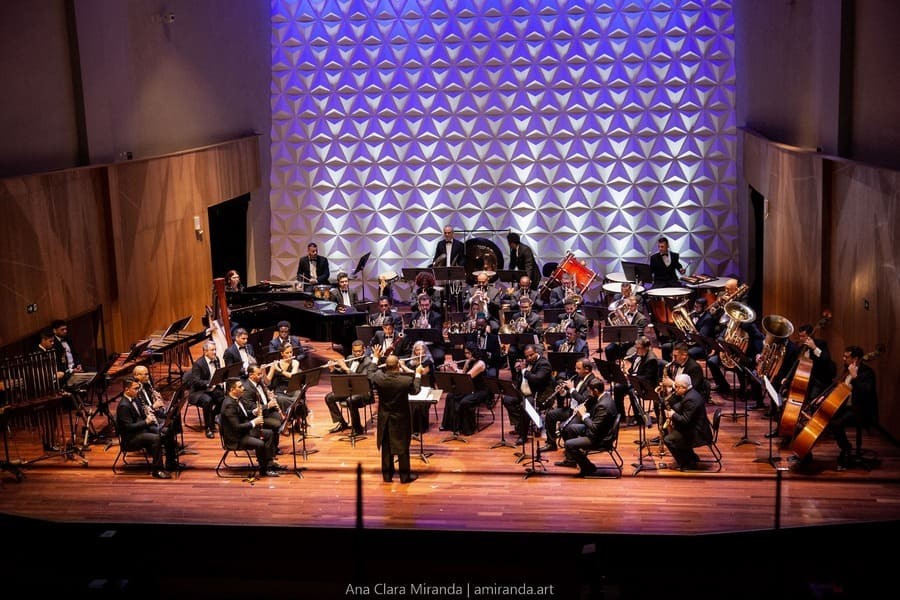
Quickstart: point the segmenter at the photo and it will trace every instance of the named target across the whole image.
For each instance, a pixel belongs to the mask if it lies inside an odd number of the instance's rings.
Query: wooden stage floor
[[[187,469],[171,480],[155,480],[140,469],[115,476],[110,469],[118,449],[93,444],[85,454],[88,466],[59,455],[25,466],[22,483],[3,472],[0,512],[15,523],[38,523],[56,527],[54,537],[69,527],[89,527],[96,536],[113,522],[118,528],[155,526],[184,535],[189,524],[203,531],[201,539],[217,539],[208,527],[237,526],[296,539],[331,540],[353,536],[359,516],[362,529],[372,535],[398,534],[464,536],[462,555],[476,556],[472,541],[484,551],[493,547],[489,540],[506,539],[514,551],[539,552],[540,536],[568,535],[568,542],[601,539],[667,539],[699,536],[721,540],[721,536],[848,526],[871,527],[865,535],[879,536],[895,529],[900,512],[900,448],[879,431],[867,432],[863,446],[879,457],[877,468],[835,471],[837,448],[832,439],[822,439],[815,448],[813,465],[808,471],[776,470],[769,461],[768,422],[759,411],[744,411],[744,402],[725,401],[718,444],[724,456],[721,473],[710,467],[691,473],[655,468],[658,458],[642,456],[647,469],[636,473],[639,462],[638,427],[622,427],[618,446],[626,464],[621,479],[577,479],[573,470],[555,466],[562,452],[545,453],[541,473],[524,478],[524,464],[515,462],[518,448],[494,447],[510,425],[500,423],[499,403],[495,408],[497,421],[465,442],[447,441],[434,414],[424,440],[427,463],[413,455],[413,469],[421,477],[410,485],[382,483],[374,432],[354,446],[327,431],[331,426],[323,396],[330,388],[326,376],[307,396],[313,415],[308,449],[318,452],[295,456],[303,478],[289,471],[277,478],[249,481],[216,477],[215,468],[222,453],[218,437],[211,440],[189,426],[197,425],[197,413],[191,408],[185,430]],[[42,454],[36,439],[27,433],[10,432],[10,458],[23,461]],[[293,468],[291,437],[283,436],[280,463]],[[316,597],[342,596],[331,582]],[[791,453],[774,446],[772,452],[786,466]],[[331,354],[326,344],[312,343],[320,356]],[[583,562],[586,543],[570,554]],[[603,465],[607,455],[594,455],[595,462]],[[367,565],[378,558],[367,553]]]

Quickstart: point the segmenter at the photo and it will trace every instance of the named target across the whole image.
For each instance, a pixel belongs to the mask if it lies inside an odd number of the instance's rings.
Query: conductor
[[[384,371],[377,371],[369,377],[378,392],[377,444],[381,451],[383,481],[390,483],[394,476],[393,456],[398,455],[398,469],[401,483],[406,484],[416,480],[419,476],[410,472],[410,459],[411,421],[409,395],[418,393],[421,385],[421,377],[424,370],[421,365],[417,366],[413,379],[407,374],[401,373],[399,358],[395,355],[390,355],[386,358]]]

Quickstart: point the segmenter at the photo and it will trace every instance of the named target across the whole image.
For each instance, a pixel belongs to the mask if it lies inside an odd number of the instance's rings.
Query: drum
[[[315,285],[314,288],[314,297],[317,299],[326,300],[330,300],[330,286],[326,285]]]
[[[707,306],[711,305],[717,300],[719,293],[725,289],[725,285],[730,278],[721,277],[701,284],[696,285],[697,293],[697,297],[704,297],[707,301]]]
[[[619,282],[607,282],[602,285],[602,289],[604,293],[607,307],[614,301],[616,295],[621,294],[622,286],[623,284]],[[645,288],[640,285],[636,285],[632,284],[632,294],[637,295],[645,292]]]
[[[399,275],[394,271],[386,271],[388,272],[380,273],[378,277],[379,281],[383,281],[387,284],[393,283],[399,279]]]
[[[559,265],[557,270],[560,275],[564,272],[572,276],[575,286],[578,290],[582,294],[596,278],[596,274],[584,264],[578,261],[574,255],[569,253]]]
[[[606,282],[624,283],[629,281],[626,276],[624,272],[612,272],[614,273],[608,273],[605,277]]]
[[[648,307],[655,322],[668,323],[673,323],[672,314],[672,309],[681,302],[690,298],[692,291],[687,288],[660,288],[649,290],[646,294]]]

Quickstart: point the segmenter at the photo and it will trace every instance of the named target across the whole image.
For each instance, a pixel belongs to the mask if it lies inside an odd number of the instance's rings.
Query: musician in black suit
[[[687,343],[681,342],[677,342],[673,349],[673,360],[666,367],[663,372],[662,383],[663,387],[670,390],[674,388],[674,381],[676,376],[680,374],[687,374],[691,379],[691,383],[692,389],[696,390],[706,401],[710,396],[710,387],[699,364],[689,356]]]
[[[40,340],[37,346],[37,352],[42,353],[53,353],[53,358],[55,365],[55,377],[57,381],[62,381],[65,376],[65,359],[54,349],[54,336],[52,331],[48,329],[41,332]],[[48,419],[43,422],[43,426],[38,427],[41,437],[43,448],[45,452],[58,452],[61,450],[56,445],[56,440],[58,436],[58,428],[56,419]],[[3,394],[4,390],[4,382],[0,379],[0,406],[6,404]],[[44,382],[49,386],[52,382],[52,379]]]
[[[632,296],[625,299],[623,308],[617,311],[610,313],[608,319],[611,324],[637,327],[637,334],[641,336],[648,322],[646,316],[639,310],[636,297]],[[624,356],[630,345],[629,343],[619,343],[611,342],[605,346],[604,351],[607,360],[613,362]],[[619,320],[624,320],[624,322],[619,322]]]
[[[376,364],[382,364],[387,356],[391,354],[398,356],[404,356],[408,345],[408,341],[402,332],[397,332],[392,323],[385,322],[382,326],[381,330],[374,333],[369,345],[372,355],[375,359]]]
[[[132,379],[136,380],[140,385],[136,398],[142,405],[146,414],[153,413],[158,423],[157,432],[160,434],[165,455],[166,470],[171,471],[179,470],[178,454],[178,447],[175,436],[180,432],[180,421],[176,419],[168,429],[163,428],[167,415],[166,405],[160,393],[155,390],[150,375],[149,370],[146,366],[140,365],[133,368],[132,373]]]
[[[877,422],[877,389],[875,371],[865,363],[863,349],[855,345],[847,346],[843,354],[844,369],[841,380],[851,388],[851,395],[837,411],[830,421],[828,427],[840,449],[837,470],[845,470],[852,465],[852,458],[861,459],[862,431]],[[854,427],[856,431],[856,452],[854,456],[853,448],[846,434],[846,427]]]
[[[543,452],[555,451],[557,447],[557,426],[567,420],[573,413],[574,404],[584,403],[588,396],[590,383],[596,379],[592,372],[593,365],[589,358],[576,360],[573,376],[560,382],[555,388],[558,406],[547,411],[545,421],[546,443],[539,449]]]
[[[300,340],[297,336],[291,334],[291,325],[289,321],[284,320],[277,322],[277,330],[276,334],[270,342],[268,348],[270,352],[280,351],[284,345],[289,344],[295,349],[303,349]],[[295,353],[295,358],[301,362],[306,355],[301,351],[299,353]]]
[[[705,409],[705,401],[699,392],[692,386],[690,374],[682,373],[674,378],[675,395],[668,408],[664,410],[665,423],[669,424],[663,439],[666,446],[682,470],[696,468],[699,459],[693,449],[698,442],[709,443],[712,439],[712,431]]]
[[[747,346],[744,353],[738,356],[727,356],[737,365],[735,369],[739,386],[743,393],[749,382],[750,390],[750,398],[755,399],[755,409],[765,408],[762,399],[762,388],[760,382],[753,377],[748,378],[743,367],[755,365],[756,357],[762,352],[765,336],[754,322],[743,322],[738,326],[747,337]],[[722,357],[718,353],[707,358],[707,366],[716,385],[716,391],[724,394],[731,392],[731,387],[724,375]]]
[[[679,254],[670,250],[668,240],[664,237],[660,237],[658,241],[658,252],[652,255],[650,259],[650,267],[654,288],[671,287],[678,287],[679,283],[679,273],[684,274],[686,270],[681,264],[679,258]]]
[[[217,348],[215,342],[209,340],[203,344],[203,355],[194,362],[191,369],[190,377],[191,393],[189,399],[189,404],[199,406],[202,411],[206,428],[206,437],[211,439],[215,437],[215,418],[219,413],[225,393],[220,385],[210,387],[209,383],[216,370],[221,367],[221,362],[216,353]]]
[[[358,296],[356,292],[350,290],[350,280],[348,274],[340,272],[337,277],[337,287],[330,290],[332,300],[336,302],[339,310],[343,307],[343,310],[354,310],[355,306],[358,302]]]
[[[578,305],[574,298],[569,297],[563,303],[564,312],[559,314],[559,323],[564,323],[571,321],[575,326],[579,337],[586,341],[588,334],[589,326],[587,318],[577,310]]]
[[[543,307],[543,302],[538,292],[532,288],[532,279],[526,275],[522,275],[519,280],[519,285],[507,294],[505,292],[501,298],[501,303],[508,303],[514,308],[518,306],[520,298],[523,296],[527,297],[531,300],[534,310],[540,311]]]
[[[241,380],[244,390],[240,399],[249,412],[257,407],[261,407],[263,419],[263,428],[272,431],[275,440],[273,443],[277,451],[279,437],[283,418],[283,410],[277,399],[268,389],[265,385],[263,369],[256,365],[248,367],[247,376]]]
[[[716,337],[717,321],[716,315],[708,310],[708,303],[705,297],[695,299],[692,310],[688,315],[699,335],[709,338]],[[690,344],[688,352],[691,358],[699,360],[705,357],[707,353],[707,348],[700,344]],[[671,342],[667,342],[660,345],[661,355],[664,361],[671,361],[672,348],[674,344]]]
[[[352,427],[352,435],[361,435],[363,431],[359,410],[367,402],[371,399],[371,395],[352,395],[348,401],[351,425],[347,425],[340,408],[339,403],[349,398],[335,396],[334,392],[329,392],[325,397],[325,402],[330,414],[331,419],[334,424],[328,433],[335,433],[343,431]],[[329,372],[348,374],[362,374],[369,375],[376,366],[371,357],[366,355],[364,343],[360,340],[355,340],[351,346],[351,354],[344,359],[329,363]]]
[[[549,308],[558,308],[563,307],[567,298],[571,298],[579,295],[575,285],[574,277],[569,273],[563,272],[560,278],[560,285],[552,290],[550,294],[549,303]]]
[[[532,289],[536,289],[541,276],[534,254],[531,248],[521,243],[521,239],[519,233],[511,232],[507,235],[507,239],[510,249],[510,256],[508,266],[509,270],[518,270],[526,272],[530,278]]]
[[[66,322],[62,320],[54,320],[51,325],[54,337],[53,342],[53,346],[57,353],[58,359],[61,365],[65,364],[65,369],[62,369],[65,375],[64,379],[68,378],[73,372],[81,372],[84,370],[79,357],[70,338],[68,336],[68,326]]]
[[[242,374],[246,375],[249,366],[257,364],[254,351],[251,345],[248,343],[249,335],[245,328],[237,328],[233,334],[234,343],[224,352],[223,357],[226,366],[238,363],[242,364]]]
[[[378,312],[369,315],[369,324],[376,327],[381,327],[384,323],[389,322],[393,324],[395,331],[402,331],[403,327],[403,321],[401,315],[393,306],[392,299],[388,296],[381,296],[378,300]]]
[[[541,348],[535,344],[529,344],[523,349],[524,358],[517,361],[515,365],[514,380],[526,401],[530,401],[536,408],[540,408],[543,403],[554,391],[552,384],[552,368],[548,360],[541,356]],[[506,407],[511,422],[515,427],[518,438],[515,443],[519,445],[524,444],[527,437],[529,418],[525,411],[523,403],[517,396],[503,396],[503,402]]]
[[[310,242],[307,247],[308,254],[299,260],[297,275],[297,279],[304,284],[310,286],[328,284],[330,275],[328,259],[318,254],[317,244]]]
[[[659,362],[651,351],[651,342],[646,336],[638,336],[634,346],[634,353],[625,357],[623,363],[625,375],[635,376],[645,381],[652,387],[656,387],[659,380]],[[614,401],[618,412],[624,420],[625,416],[624,398],[629,392],[631,385],[618,383],[614,385],[613,392]],[[631,398],[632,410],[632,423],[636,423],[636,417],[641,411],[636,405],[637,398],[632,394]]]
[[[264,417],[260,414],[254,414],[254,409],[249,409],[239,400],[244,392],[243,385],[239,379],[233,378],[226,381],[226,395],[222,405],[220,418],[221,436],[226,447],[241,449],[251,449],[255,451],[260,477],[275,477],[279,476],[278,472],[269,467],[276,453],[276,447],[277,440],[272,431],[263,427]]]
[[[557,352],[575,352],[587,355],[589,351],[587,342],[579,336],[577,326],[574,322],[569,322],[565,329],[565,337],[555,342],[554,349]]]
[[[400,372],[400,362],[396,355],[386,357],[384,370],[375,370],[369,378],[378,393],[377,444],[381,451],[382,474],[384,482],[391,482],[394,474],[393,456],[398,455],[398,469],[401,483],[410,483],[419,477],[410,472],[410,463],[411,417],[409,401],[409,394],[416,394],[420,391],[423,366],[417,367],[412,377]]]
[[[157,418],[154,414],[145,412],[142,402],[137,396],[142,384],[130,376],[124,380],[123,391],[119,398],[116,413],[116,427],[126,451],[145,449],[151,457],[153,478],[170,479],[171,475],[162,468],[162,445]]]
[[[61,356],[55,346],[55,338],[52,330],[47,329],[41,332],[38,347],[38,352],[54,352],[56,371],[55,375],[57,380],[62,380],[65,376],[65,372],[67,368],[65,357]]]
[[[464,266],[465,262],[465,247],[464,243],[454,238],[454,230],[452,226],[445,226],[443,230],[443,239],[436,244],[432,266],[437,267]]]
[[[813,338],[814,329],[810,324],[804,324],[799,327],[799,356],[812,359],[812,367],[808,384],[807,397],[811,399],[818,397],[830,386],[836,375],[836,368],[829,351],[826,340]]]
[[[604,392],[605,387],[602,380],[594,379],[588,386],[588,396],[584,405],[580,407],[571,422],[562,430],[562,436],[565,441],[565,460],[556,464],[560,466],[579,466],[579,472],[576,476],[583,477],[593,475],[598,468],[587,458],[587,451],[610,442],[610,437],[616,433],[613,428],[617,414],[615,405],[609,394]]]

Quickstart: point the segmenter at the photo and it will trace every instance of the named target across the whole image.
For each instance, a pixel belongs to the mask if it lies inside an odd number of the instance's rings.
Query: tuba
[[[685,334],[698,334],[696,327],[686,307],[690,300],[685,300],[672,308],[672,321],[675,326]]]
[[[724,309],[729,318],[725,333],[723,337],[723,341],[738,347],[742,352],[746,351],[749,341],[749,335],[741,328],[741,324],[747,322],[752,322],[756,316],[755,311],[747,305],[736,301],[730,301],[725,305]],[[728,353],[724,353],[720,358],[723,365],[730,369],[735,369],[738,365],[740,358],[732,356]]]
[[[763,347],[757,367],[757,374],[761,377],[766,375],[771,381],[780,370],[785,357],[787,340],[794,331],[794,327],[790,321],[782,316],[773,314],[763,318],[762,327],[766,335]]]
[[[630,324],[625,314],[624,309],[624,305],[615,310],[610,311],[608,315],[608,322],[610,326],[626,326]]]

